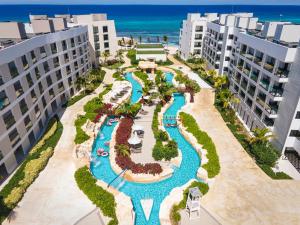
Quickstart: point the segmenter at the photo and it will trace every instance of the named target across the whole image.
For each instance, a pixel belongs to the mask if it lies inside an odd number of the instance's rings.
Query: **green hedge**
[[[180,114],[180,118],[184,127],[186,127],[188,132],[190,132],[197,140],[199,144],[203,146],[203,148],[207,150],[207,154],[206,156],[208,159],[208,163],[201,166],[203,167],[203,168],[207,170],[208,176],[210,178],[215,177],[220,171],[220,167],[219,158],[216,151],[216,148],[212,140],[208,135],[206,132],[200,130],[196,121],[192,116],[186,113],[182,112]]]
[[[80,144],[88,140],[89,138],[89,136],[82,130],[82,126],[85,124],[88,119],[92,121],[95,117],[98,114],[94,111],[100,108],[103,104],[102,102],[103,100],[103,96],[108,93],[111,89],[111,85],[110,84],[107,88],[96,97],[89,101],[84,105],[84,109],[85,113],[84,115],[79,115],[75,121],[76,133],[75,138],[74,140],[75,144]]]
[[[183,197],[179,204],[173,206],[170,213],[170,218],[173,225],[178,225],[181,218],[179,211],[180,210],[184,209],[186,205],[189,189],[194,187],[198,187],[203,196],[204,195],[208,192],[209,188],[209,186],[205,183],[194,181],[189,187],[184,190]]]
[[[79,188],[83,191],[86,196],[99,208],[100,208],[104,216],[107,216],[113,219],[109,222],[109,225],[114,225],[118,224],[118,221],[116,215],[116,204],[114,196],[109,192],[105,190],[101,187],[96,184],[97,180],[93,177],[89,170],[87,166],[84,166],[76,171],[75,174],[75,179]]]
[[[158,113],[161,111],[162,105],[158,104],[155,109],[152,122],[152,128],[156,142],[152,150],[152,155],[155,160],[160,160],[164,159],[168,161],[172,159],[173,158],[178,156],[178,150],[177,143],[169,139],[167,132],[160,130],[159,129]],[[168,142],[164,145],[163,142]]]
[[[136,59],[136,50],[132,49],[128,51],[127,56],[130,60],[131,61],[131,65],[133,66],[137,66],[139,61],[137,60]]]
[[[44,152],[48,151],[46,160],[38,170],[39,174],[45,167],[49,159],[52,155],[55,147],[61,136],[63,129],[62,125],[58,119],[58,117],[54,117],[48,122],[47,129],[43,135],[40,140],[44,138],[54,125],[56,125],[56,129],[54,133],[46,139],[44,140],[43,144],[33,148],[35,152],[30,152],[21,165],[14,174],[9,181],[3,188],[0,193],[0,223],[6,218],[18,202],[17,202],[11,206],[6,205],[4,202],[5,198],[10,195],[10,194],[14,188],[18,188],[23,180],[25,176],[25,169],[28,164],[40,159],[41,157],[45,157]],[[20,201],[23,195],[27,189],[34,181],[38,175],[33,174],[34,178],[29,180],[32,182],[26,184],[25,190],[22,191]],[[38,141],[37,145],[40,143]]]
[[[121,81],[125,80],[125,79],[120,72],[116,71],[118,72],[116,72],[113,74],[113,78],[117,80],[117,81]]]

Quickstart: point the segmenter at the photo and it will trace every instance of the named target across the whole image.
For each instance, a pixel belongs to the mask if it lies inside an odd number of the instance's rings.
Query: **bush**
[[[89,171],[89,170],[86,165],[76,171],[75,174],[75,179],[79,188],[83,191],[86,196],[98,207],[100,208],[104,216],[109,216],[107,217],[113,218],[112,219],[109,224],[118,224],[118,221],[116,215],[115,206],[116,208],[116,203],[113,194],[110,193],[105,190],[101,187],[96,184],[96,180]]]
[[[283,172],[279,172],[275,173],[270,167],[269,165],[259,165],[259,166],[267,175],[273,179],[292,179],[291,177]]]
[[[269,145],[257,143],[255,144],[253,144],[250,149],[251,153],[255,156],[256,161],[260,164],[264,164],[269,166],[272,167],[274,166],[279,157],[279,155],[275,149],[270,145]]]
[[[116,72],[113,74],[113,78],[117,80],[117,81],[121,81],[125,80],[125,79],[120,72],[116,71],[118,72]]]
[[[169,138],[167,133],[168,132],[164,131],[159,130],[157,134],[157,139],[161,141],[168,141]]]
[[[133,66],[137,66],[139,62],[139,60],[136,60],[136,50],[132,49],[130,49],[129,51],[128,49],[127,57],[130,59],[132,67]]]
[[[170,217],[172,224],[178,225],[178,223],[181,219],[181,217],[179,213],[179,210],[184,209],[186,205],[189,189],[194,187],[198,187],[203,196],[204,195],[208,192],[209,188],[209,187],[206,183],[195,181],[189,186],[189,187],[184,190],[183,197],[179,204],[173,206],[170,213]]]
[[[8,216],[11,211],[18,203],[22,198],[27,189],[34,181],[38,176],[41,171],[45,168],[49,159],[52,155],[55,147],[62,133],[63,129],[62,125],[56,116],[49,121],[45,134],[41,138],[37,145],[39,147],[33,147],[34,151],[29,153],[22,164],[11,178],[7,184],[3,187],[0,193],[0,223]],[[57,127],[54,133],[53,131],[53,127]],[[43,145],[39,144],[43,142]]]
[[[215,177],[220,171],[219,157],[218,157],[215,146],[212,140],[208,135],[206,132],[200,130],[197,123],[194,118],[190,115],[183,112],[180,113],[180,118],[184,127],[186,127],[188,132],[190,132],[197,140],[199,144],[203,146],[203,148],[207,150],[207,153],[208,163],[203,165],[202,167],[207,170],[208,176],[210,178]]]
[[[168,59],[165,61],[160,61],[162,60],[155,62],[160,66],[169,66],[175,64],[173,62]]]

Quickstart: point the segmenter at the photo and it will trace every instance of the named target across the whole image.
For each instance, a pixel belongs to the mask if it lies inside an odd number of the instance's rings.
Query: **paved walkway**
[[[132,160],[137,163],[154,163],[155,161],[152,156],[152,150],[154,146],[156,141],[152,130],[152,122],[154,111],[156,106],[154,105],[152,106],[143,106],[143,109],[149,113],[147,115],[143,115],[140,113],[138,114],[136,119],[134,121],[135,124],[143,126],[145,132],[144,135],[141,153],[132,153],[131,156]]]
[[[168,59],[174,63],[174,64],[169,67],[172,68],[173,68],[181,71],[191,79],[196,81],[202,89],[203,88],[211,88],[211,86],[202,79],[200,78],[198,74],[194,72],[187,66],[182,63],[176,59],[175,59],[173,55],[168,55]]]
[[[293,180],[272,180],[259,168],[242,147],[227,127],[221,116],[213,105],[214,99],[214,94],[212,90],[206,89],[202,89],[195,97],[195,102],[184,110],[193,115],[202,130],[206,131],[215,143],[220,160],[221,170],[220,174],[216,177],[213,185],[201,201],[202,206],[215,216],[217,220],[223,224],[252,224],[280,224],[285,225],[300,224],[300,182]]]
[[[65,110],[60,118],[64,128],[62,135],[55,149],[54,154],[46,167],[40,174],[34,183],[29,187],[22,200],[14,210],[13,218],[9,223],[6,219],[3,224],[14,224],[22,225],[26,224],[35,225],[68,225],[73,224],[80,218],[94,209],[95,207],[87,197],[79,189],[74,178],[74,174],[77,168],[74,150],[75,146],[74,139],[76,132],[74,125],[74,121],[79,113],[83,113],[83,107],[85,103],[97,95],[104,89],[102,85],[97,89],[95,94],[87,96]],[[103,83],[112,83],[112,76],[111,71],[107,70],[107,72]]]

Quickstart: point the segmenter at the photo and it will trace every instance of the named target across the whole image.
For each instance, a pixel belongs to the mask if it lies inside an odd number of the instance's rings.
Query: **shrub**
[[[168,141],[169,137],[168,139],[168,135],[166,131],[159,130],[157,134],[157,139],[161,141]]]
[[[116,72],[113,74],[113,78],[117,80],[117,81],[121,81],[125,80],[125,79],[120,72],[116,71],[118,72]]]
[[[257,143],[255,144],[253,144],[250,149],[251,153],[255,156],[256,161],[260,164],[264,164],[269,166],[272,167],[274,166],[279,157],[279,156],[276,150],[270,145],[269,145]]]
[[[22,164],[12,176],[8,183],[3,187],[0,193],[0,223],[8,216],[11,211],[23,197],[23,195],[27,189],[45,167],[49,159],[53,153],[53,151],[62,133],[63,129],[62,125],[56,116],[49,121],[46,132],[40,140],[44,140],[43,141],[43,145],[38,144],[39,147],[35,148],[33,152],[28,155]],[[56,127],[54,134],[52,127]],[[52,133],[51,137],[48,132]],[[40,141],[37,143],[42,143]]]
[[[188,132],[189,132],[197,139],[198,143],[202,145],[205,150],[206,148],[207,152],[208,163],[203,165],[202,167],[207,170],[208,176],[210,178],[215,177],[220,171],[220,167],[219,160],[214,143],[213,142],[206,132],[201,131],[197,123],[194,118],[190,115],[183,112],[180,113],[180,118],[184,127],[186,127]]]
[[[270,167],[269,165],[263,165],[259,164],[259,166],[267,175],[273,179],[292,179],[291,177],[283,172],[279,172],[275,173]]]
[[[116,208],[116,203],[113,194],[110,193],[105,190],[101,187],[96,184],[96,180],[89,171],[89,170],[86,165],[76,171],[75,174],[75,179],[79,188],[83,191],[86,196],[98,207],[100,208],[104,216],[109,216],[107,217],[113,218],[112,219],[109,224],[118,224],[118,221],[116,215],[115,206]]]
[[[136,59],[136,50],[132,49],[128,51],[127,56],[130,60],[131,61],[131,65],[136,66],[137,66],[139,61],[137,60]]]

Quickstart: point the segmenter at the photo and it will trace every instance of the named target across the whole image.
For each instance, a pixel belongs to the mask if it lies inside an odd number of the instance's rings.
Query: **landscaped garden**
[[[46,131],[37,143],[31,150],[22,164],[12,176],[8,183],[6,184],[0,192],[0,223],[4,220],[17,205],[21,200],[26,191],[39,175],[41,171],[45,168],[49,160],[54,153],[54,149],[62,133],[63,129],[62,125],[56,115],[48,124]]]

